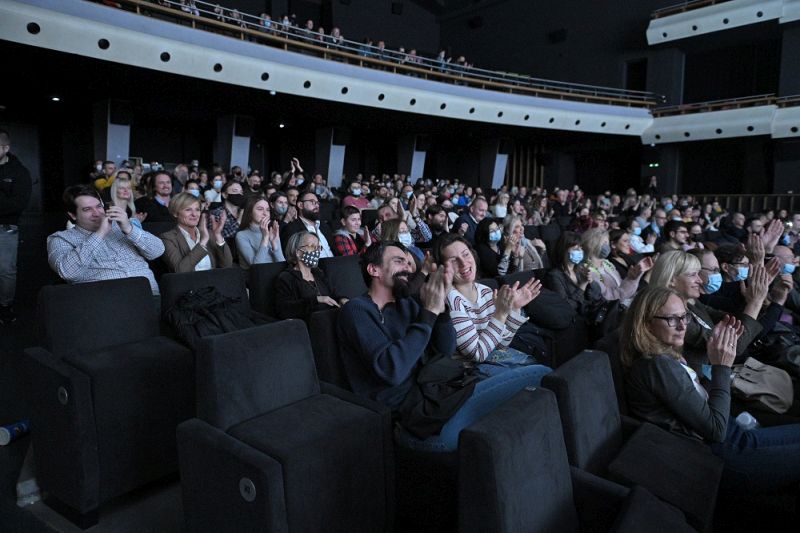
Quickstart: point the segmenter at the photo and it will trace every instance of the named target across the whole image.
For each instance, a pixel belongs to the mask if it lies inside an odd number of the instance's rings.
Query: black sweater
[[[0,224],[10,224],[17,225],[21,214],[27,206],[31,197],[32,187],[30,172],[22,164],[17,157],[9,152],[8,161],[0,166]]]

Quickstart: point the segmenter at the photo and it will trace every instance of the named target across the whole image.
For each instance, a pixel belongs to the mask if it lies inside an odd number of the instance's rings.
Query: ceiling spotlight
[[[61,98],[57,96],[53,96],[52,98],[51,96],[51,101],[56,102],[60,102]]]
[[[281,123],[279,124],[279,128],[284,128],[285,126],[285,124]]]
[[[275,96],[277,94],[276,91],[272,90],[270,90],[269,93],[270,95]]]

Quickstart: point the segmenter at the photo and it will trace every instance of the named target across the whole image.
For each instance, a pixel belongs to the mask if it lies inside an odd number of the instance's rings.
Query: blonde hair
[[[626,367],[630,367],[637,359],[657,355],[667,355],[677,360],[681,360],[681,354],[673,348],[660,341],[650,330],[649,325],[659,311],[667,302],[671,296],[677,296],[685,303],[685,298],[672,288],[647,286],[648,288],[638,293],[630,307],[625,314],[620,333],[620,338],[623,343],[621,347],[621,362]]]
[[[135,192],[132,180],[117,177],[112,183],[110,189],[111,204],[116,205],[118,188],[121,184],[128,185],[131,192],[130,198],[128,199],[126,207],[130,210],[132,215],[136,215],[136,210],[134,200]]]
[[[518,221],[523,224],[524,229],[524,223],[521,216],[515,213],[509,213],[503,220],[503,230],[506,235],[510,235],[515,224]]]
[[[650,275],[649,286],[654,287],[662,287],[669,288],[676,277],[692,270],[700,270],[701,266],[700,260],[696,257],[680,250],[675,250],[661,254],[655,264]]]
[[[200,206],[200,199],[187,192],[182,192],[171,198],[169,205],[169,213],[177,219],[178,213],[193,203],[198,203]]]
[[[588,259],[598,258],[600,250],[608,234],[607,230],[600,228],[591,228],[583,233],[581,237],[581,244],[587,258]]]

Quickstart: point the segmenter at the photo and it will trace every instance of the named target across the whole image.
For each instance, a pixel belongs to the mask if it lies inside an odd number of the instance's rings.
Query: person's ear
[[[377,265],[373,264],[368,264],[367,267],[367,272],[370,276],[374,277],[378,277],[380,273],[379,269],[381,268]]]
[[[67,212],[68,217],[73,221],[76,221],[77,219],[76,215],[70,212]]]

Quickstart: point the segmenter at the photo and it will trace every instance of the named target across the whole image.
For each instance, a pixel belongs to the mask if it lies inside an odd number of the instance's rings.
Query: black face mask
[[[246,197],[242,194],[230,194],[226,197],[226,201],[239,208],[244,206],[246,202]]]
[[[699,233],[701,234],[694,234],[691,236],[693,241],[696,242],[704,242],[706,239],[704,235],[705,234]]]

